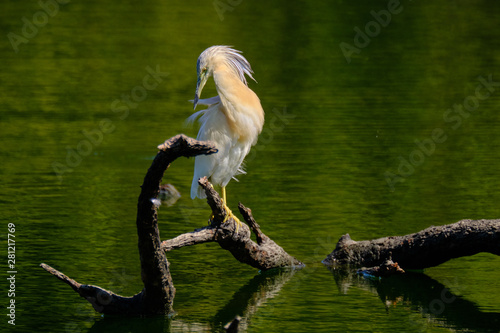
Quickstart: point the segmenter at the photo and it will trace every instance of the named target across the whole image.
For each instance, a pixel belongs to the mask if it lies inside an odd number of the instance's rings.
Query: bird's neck
[[[236,73],[226,66],[222,66],[214,70],[213,75],[216,87],[223,107],[219,109],[224,113],[229,124],[233,131],[239,133],[239,136],[243,139],[251,137],[253,141],[261,131],[264,120],[264,115],[260,101],[256,94],[242,82]]]
[[[233,102],[238,99],[240,99],[250,91],[246,84],[241,81],[237,74],[226,65],[220,65],[222,66],[217,66],[213,73],[213,75],[217,91],[222,100],[227,100]]]

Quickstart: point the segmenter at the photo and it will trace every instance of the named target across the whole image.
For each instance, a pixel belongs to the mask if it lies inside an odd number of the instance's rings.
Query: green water
[[[329,270],[320,263],[345,233],[358,240],[411,233],[433,225],[449,224],[461,219],[499,218],[500,85],[480,85],[482,80],[500,82],[500,31],[498,27],[500,3],[467,1],[439,3],[404,1],[397,7],[382,1],[364,3],[287,1],[268,2],[232,1],[217,12],[213,2],[133,1],[72,1],[52,9],[53,17],[41,14],[38,2],[3,1],[0,7],[1,110],[0,115],[0,204],[2,215],[1,327],[20,332],[144,332],[217,331],[236,315],[241,315],[247,332],[330,332],[334,331],[399,332],[500,331],[500,259],[488,253],[457,259],[421,273],[372,282],[346,272]],[[196,78],[195,61],[202,50],[214,44],[227,44],[241,50],[251,63],[258,83],[250,82],[266,112],[266,126],[247,162],[247,174],[228,186],[229,201],[234,210],[239,200],[252,209],[264,232],[308,266],[301,271],[264,274],[241,264],[214,243],[168,252],[176,293],[174,319],[103,317],[68,287],[37,266],[43,261],[82,283],[98,285],[123,295],[132,295],[142,290],[135,224],[138,189],[160,143],[180,132],[196,137],[196,129],[183,127],[184,119],[191,114]],[[210,210],[203,201],[189,199],[193,160],[177,160],[164,177],[183,194],[175,206],[160,208],[160,229],[163,240],[205,225]],[[16,249],[16,327],[7,324],[7,224],[15,223]],[[145,90],[143,79],[152,71],[160,72]],[[214,82],[209,82],[202,96],[215,95]],[[373,36],[355,39],[355,26]],[[35,30],[24,27],[24,19],[39,22]],[[137,98],[126,107],[121,100],[132,94]],[[346,59],[340,45],[351,45]],[[374,23],[373,10],[381,23]]]

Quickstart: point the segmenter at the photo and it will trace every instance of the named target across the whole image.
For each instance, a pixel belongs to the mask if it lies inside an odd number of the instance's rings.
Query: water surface
[[[23,19],[42,18],[38,2],[8,2],[1,3],[1,88],[0,137],[2,143],[0,201],[3,222],[17,225],[16,329],[20,332],[140,332],[217,331],[237,314],[244,316],[243,326],[250,332],[405,331],[409,332],[500,331],[499,257],[487,254],[457,259],[421,273],[379,281],[367,281],[349,272],[328,269],[320,263],[344,233],[357,240],[404,234],[466,218],[499,218],[500,87],[482,85],[480,99],[473,100],[482,79],[499,82],[500,34],[497,25],[500,4],[492,2],[431,3],[403,1],[377,30],[372,10],[382,16],[388,1],[353,4],[337,0],[325,3],[279,1],[274,3],[244,1],[219,14],[212,2],[70,2],[63,5],[25,42],[13,47],[7,34],[23,35]],[[160,143],[178,133],[196,136],[196,129],[183,126],[192,109],[191,100],[196,84],[195,61],[202,50],[214,44],[227,44],[241,50],[251,63],[258,83],[250,82],[266,112],[266,125],[258,143],[247,160],[247,174],[228,186],[229,201],[234,210],[239,200],[252,209],[264,232],[308,266],[300,271],[262,274],[236,261],[214,243],[168,252],[175,288],[175,318],[103,318],[71,290],[37,266],[44,261],[82,283],[95,284],[127,296],[142,290],[135,224],[138,189]],[[175,206],[160,209],[160,231],[163,240],[205,225],[210,210],[203,201],[189,199],[193,160],[177,160],[164,177],[183,194]],[[161,72],[155,88],[140,96],[143,79],[151,70]],[[356,44],[356,27],[365,32],[368,23],[370,41]],[[340,46],[341,42],[357,48],[347,59]],[[212,81],[203,92],[206,98],[216,93]],[[139,102],[126,104],[124,100],[134,93]],[[2,292],[1,305],[6,306],[9,298]]]

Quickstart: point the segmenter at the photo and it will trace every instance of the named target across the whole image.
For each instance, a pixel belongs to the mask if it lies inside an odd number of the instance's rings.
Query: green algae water
[[[500,4],[493,2],[426,3],[417,1],[331,2],[282,1],[274,2],[228,1],[202,2],[189,1],[107,2],[53,1],[39,2],[3,1],[0,9],[2,40],[0,44],[1,71],[0,152],[2,232],[1,331],[23,332],[219,332],[236,315],[242,316],[242,328],[248,332],[498,332],[500,328],[500,258],[489,253],[457,259],[427,270],[381,280],[367,280],[348,271],[327,268],[320,263],[346,232],[355,240],[407,234],[435,225],[449,224],[461,219],[499,218],[500,200],[500,32],[497,27]],[[238,201],[251,208],[262,230],[291,254],[307,264],[303,270],[261,273],[240,263],[215,244],[203,244],[167,253],[176,292],[173,318],[127,318],[102,316],[67,286],[38,267],[42,261],[82,283],[98,285],[128,297],[142,290],[135,221],[139,187],[160,143],[178,133],[196,136],[196,128],[185,127],[184,120],[192,113],[197,57],[206,47],[218,44],[233,45],[251,62],[258,83],[250,82],[266,112],[266,123],[258,143],[247,158],[246,174],[228,185],[228,201],[234,212]],[[202,200],[191,201],[189,194],[194,159],[180,159],[173,164],[163,179],[177,188],[182,196],[173,207],[160,207],[159,222],[162,240],[205,226],[210,210]],[[15,268],[8,267],[9,222],[15,226]],[[209,81],[203,96],[215,96],[214,83]],[[15,301],[14,320],[8,316],[11,299]],[[9,271],[15,271],[15,284],[11,283]]]

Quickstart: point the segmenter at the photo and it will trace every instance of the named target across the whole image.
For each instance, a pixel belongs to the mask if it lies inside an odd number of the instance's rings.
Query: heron
[[[224,223],[231,216],[236,222],[238,228],[241,223],[228,207],[226,193],[226,187],[230,180],[241,174],[245,174],[243,162],[250,150],[257,142],[258,137],[262,130],[264,122],[264,112],[258,97],[248,86],[245,75],[255,81],[250,64],[242,54],[242,52],[225,45],[216,45],[208,48],[201,53],[197,61],[197,82],[194,100],[193,99],[194,109],[199,105],[206,105],[206,109],[196,112],[188,118],[188,122],[194,122],[197,118],[200,125],[197,140],[212,141],[216,146],[218,150],[217,154],[196,156],[195,160],[194,172],[191,190],[191,199],[199,198],[204,199],[206,195],[198,183],[199,178],[206,176],[212,183],[221,187],[223,204],[227,214]],[[207,81],[212,75],[218,95],[207,99],[200,99],[202,91]]]

